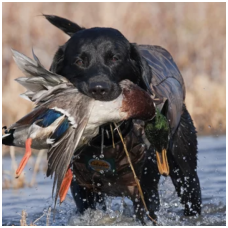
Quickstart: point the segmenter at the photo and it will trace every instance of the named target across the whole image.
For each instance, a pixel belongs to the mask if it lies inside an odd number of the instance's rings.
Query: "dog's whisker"
[[[104,157],[103,153],[104,143],[104,129],[105,128],[101,127],[101,153],[100,158],[103,158]]]
[[[108,139],[110,139],[110,136],[108,130],[106,128],[106,134]]]
[[[113,148],[115,148],[114,136],[112,124],[110,124],[110,129],[112,137],[112,140]]]

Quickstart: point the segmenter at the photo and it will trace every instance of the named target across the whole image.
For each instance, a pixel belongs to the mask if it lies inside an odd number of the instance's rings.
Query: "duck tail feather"
[[[42,89],[46,88],[47,84],[52,87],[57,85],[61,83],[65,83],[69,81],[64,77],[60,75],[58,75],[52,72],[45,69],[35,54],[33,50],[32,51],[34,59],[34,61],[30,58],[19,52],[12,49],[13,57],[16,63],[19,68],[28,78],[27,79],[26,77],[15,80],[18,81],[20,84],[24,82],[28,83],[25,85],[32,84],[39,84]],[[41,85],[46,84],[43,86]]]
[[[9,132],[6,128],[5,132],[6,133],[2,135],[2,144],[10,146],[11,146],[15,145],[13,143],[14,139],[13,132],[14,134],[14,129],[9,130]]]

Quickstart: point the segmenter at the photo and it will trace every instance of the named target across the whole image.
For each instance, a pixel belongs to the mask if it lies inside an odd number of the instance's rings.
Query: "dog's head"
[[[139,53],[135,44],[131,44],[118,30],[110,28],[95,28],[85,29],[70,21],[59,17],[45,15],[46,18],[53,24],[72,37],[61,47],[60,47],[55,56],[51,68],[51,70],[66,77],[83,93],[98,100],[109,101],[118,97],[121,92],[119,82],[125,79],[128,79],[142,87],[144,86],[142,75],[143,64]]]

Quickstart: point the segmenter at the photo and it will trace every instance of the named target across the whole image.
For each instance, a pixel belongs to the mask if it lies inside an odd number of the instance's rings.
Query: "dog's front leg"
[[[142,168],[140,182],[144,198],[150,217],[156,221],[157,220],[157,216],[155,215],[155,211],[158,211],[160,203],[158,189],[158,185],[160,177],[160,175],[157,167],[156,156],[152,148],[148,150],[147,150],[144,163]],[[135,214],[137,218],[141,221],[143,225],[147,225],[146,224],[143,218],[147,216],[145,208],[138,192],[138,190],[135,194],[134,198],[132,199],[135,211]],[[154,225],[156,224],[155,222]]]

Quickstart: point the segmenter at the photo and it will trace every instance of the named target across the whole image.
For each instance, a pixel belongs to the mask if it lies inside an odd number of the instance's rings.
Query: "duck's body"
[[[27,162],[31,154],[31,148],[38,149],[48,149],[48,165],[47,176],[54,174],[55,178],[54,183],[54,187],[57,181],[57,193],[59,192],[61,184],[68,169],[75,150],[87,143],[98,134],[100,126],[108,122],[118,122],[135,117],[143,119],[149,119],[153,117],[155,113],[154,103],[148,94],[128,80],[120,82],[122,92],[115,100],[107,102],[96,100],[81,93],[65,78],[44,69],[34,54],[34,61],[15,51],[13,51],[15,61],[19,67],[28,77],[20,78],[16,80],[29,90],[24,95],[37,105],[31,112],[11,126],[3,137],[3,144],[17,146],[26,148],[26,152],[16,172],[17,176],[19,176]],[[145,101],[132,104],[135,94]],[[148,111],[148,105],[151,107]]]

